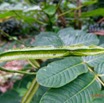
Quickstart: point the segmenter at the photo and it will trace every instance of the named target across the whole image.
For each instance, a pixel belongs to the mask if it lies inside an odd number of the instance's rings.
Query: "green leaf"
[[[90,11],[84,12],[82,13],[82,17],[87,17],[96,16],[100,16],[98,15],[103,16],[104,16],[104,8],[100,8]]]
[[[24,96],[27,90],[26,88],[17,88],[16,91],[20,94],[18,95],[22,97],[23,96]]]
[[[102,44],[104,44],[104,36],[99,36],[99,38],[100,44],[99,42],[100,46]]]
[[[67,3],[68,8],[72,9],[72,8],[76,9],[76,5],[72,3]]]
[[[85,32],[81,30],[75,30],[72,28],[66,28],[61,30],[56,34],[52,32],[43,32],[36,36],[35,41],[32,45],[33,46],[44,46],[48,45],[57,46],[69,45],[67,46],[72,45],[77,45],[81,44],[86,45],[93,45],[91,44],[96,45],[98,45],[99,41],[99,40],[96,35],[95,35],[88,33]]]
[[[38,72],[36,77],[39,84],[46,87],[53,87],[55,88],[60,87],[72,81],[80,75],[87,72],[88,70],[85,64],[83,64],[83,62],[81,58],[79,57],[68,57],[66,58],[65,58],[61,60],[56,61],[51,63],[47,66],[40,69]]]
[[[98,74],[103,81],[104,81],[104,61],[100,63],[94,67],[94,70],[97,74],[97,76]]]
[[[16,91],[12,90],[10,90],[5,93],[0,95],[0,103],[20,103],[20,99],[21,99]]]
[[[66,28],[61,30],[58,32],[58,34],[59,36],[66,46],[67,45],[77,45],[81,44],[86,45],[92,45],[92,44],[96,45],[100,42],[99,41],[96,35],[95,35],[88,33],[85,32],[81,30],[75,30],[72,28]]]
[[[32,46],[48,46],[46,45],[51,46],[56,46],[54,47],[59,46],[60,46],[64,45],[60,38],[59,39],[58,35],[52,32],[41,32],[40,34],[35,37],[35,42],[33,42]]]
[[[40,102],[41,103],[90,103],[93,99],[93,94],[95,94],[101,89],[101,85],[95,80],[95,76],[91,75],[93,74],[88,73],[86,74],[84,74],[78,77],[77,79],[70,83],[60,88],[55,89],[51,89],[44,94]]]
[[[104,62],[101,63],[99,63],[96,67],[95,65],[94,72],[95,70],[98,75],[104,75]]]
[[[99,63],[104,62],[104,54],[100,55],[91,56],[83,57],[85,63],[86,62],[89,66],[94,67],[99,64]]]
[[[101,91],[93,95],[94,100],[92,100],[94,101],[90,103],[104,103],[104,91]]]
[[[98,2],[98,0],[81,0],[81,2],[82,4],[87,6],[90,5],[94,4]]]
[[[54,14],[55,14],[56,10],[57,9],[55,5],[47,5],[43,10],[45,13],[51,16]]]
[[[24,11],[18,10],[13,10],[15,11],[9,10],[11,11],[5,11],[0,14],[0,18],[9,18],[7,17],[11,18],[9,17],[14,18],[15,16],[16,19],[21,20],[22,18],[23,22],[29,23],[28,24],[32,23],[36,21],[34,17],[32,17],[34,16],[28,13],[28,15],[29,15],[31,16],[27,16],[27,13],[22,12]],[[19,15],[21,16],[16,16]]]

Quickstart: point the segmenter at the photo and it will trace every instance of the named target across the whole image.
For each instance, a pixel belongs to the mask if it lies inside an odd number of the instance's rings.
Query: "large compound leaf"
[[[78,77],[77,79],[70,83],[60,88],[55,89],[51,89],[47,92],[45,93],[40,102],[41,103],[90,103],[93,99],[93,97],[92,96],[98,92],[101,88],[101,85],[96,81],[95,76],[91,75],[93,74],[86,73],[88,74],[84,74]]]
[[[67,28],[60,30],[58,33],[59,36],[66,46],[67,45],[76,45],[80,44],[89,45],[95,44],[96,46],[99,42],[99,41],[96,35],[95,35],[88,33],[85,32],[81,30],[75,30],[72,28]]]
[[[60,87],[70,82],[76,78],[77,78],[77,76],[83,73],[86,73],[88,70],[85,64],[83,64],[83,62],[81,58],[79,57],[69,57],[65,58],[61,60],[56,61],[51,63],[47,66],[40,69],[37,74],[37,80],[39,84],[44,86],[47,87],[53,87],[57,88],[55,87]]]

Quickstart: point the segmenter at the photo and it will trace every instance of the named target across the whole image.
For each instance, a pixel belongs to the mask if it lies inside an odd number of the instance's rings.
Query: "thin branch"
[[[27,90],[26,94],[23,97],[21,103],[30,103],[34,95],[38,89],[39,87],[39,84],[37,83],[37,81],[36,81],[36,77],[33,80],[28,90]],[[37,61],[35,61],[35,64],[31,60],[28,60],[30,64],[33,66],[33,67],[38,68],[40,67],[40,64]],[[36,65],[35,64],[36,64]]]
[[[99,78],[99,75],[94,72],[90,67],[88,67],[89,71],[93,73],[98,81],[104,86],[104,85],[103,81]]]
[[[58,17],[60,19],[61,23],[65,28],[67,24],[65,19],[64,15],[62,15]],[[57,8],[58,15],[62,14],[62,11],[60,7]]]
[[[28,61],[31,66],[35,68],[39,68],[40,66],[40,65],[37,60],[32,59],[34,60],[29,59]]]
[[[74,8],[63,13],[58,16],[59,17],[63,15],[65,15],[69,13],[69,12],[73,12],[74,10],[78,10],[85,6],[88,6],[86,4],[84,5],[79,6],[76,8]],[[93,4],[98,2],[97,1],[98,0],[93,1]],[[91,3],[91,5],[92,5],[92,4]]]
[[[74,10],[78,10],[83,7],[85,6],[83,5],[80,6],[76,8],[74,8],[63,13],[57,16],[59,17],[63,15],[65,15],[69,13],[69,12],[73,12]]]
[[[39,85],[36,80],[36,79],[35,77],[31,84],[28,90],[22,99],[21,103],[30,103],[31,101],[31,100],[39,87]]]
[[[36,73],[23,71],[17,70],[19,71],[13,70],[4,69],[3,67],[0,67],[0,70],[3,71],[11,73],[16,73],[25,74],[32,75],[36,75]]]
[[[104,86],[104,84],[102,80],[98,77],[96,77],[99,82]]]
[[[74,28],[77,29],[81,29],[82,25],[80,24],[82,24],[80,20],[81,14],[81,8],[79,9],[74,11]],[[81,5],[81,1],[79,0],[77,0],[77,7],[80,7]]]

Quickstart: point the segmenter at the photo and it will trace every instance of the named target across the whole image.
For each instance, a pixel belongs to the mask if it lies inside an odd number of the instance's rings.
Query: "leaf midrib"
[[[73,66],[69,68],[65,69],[60,72],[59,72],[56,74],[54,74],[48,78],[47,78],[42,79],[41,81],[45,81],[44,80],[45,79],[46,82],[47,79],[49,79],[54,78],[52,77],[60,74],[68,70],[69,69],[70,69],[79,65],[84,64],[84,62],[80,62],[80,63]]]

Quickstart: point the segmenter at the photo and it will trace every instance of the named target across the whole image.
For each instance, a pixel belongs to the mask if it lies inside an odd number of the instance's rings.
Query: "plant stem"
[[[62,26],[63,24],[63,27],[66,27],[66,21],[63,15],[62,15],[58,17],[60,19],[61,23]],[[62,14],[62,11],[60,7],[57,8],[58,15]]]
[[[29,59],[28,61],[32,67],[37,68],[41,67],[40,66],[40,65],[37,60],[32,59],[34,60]]]
[[[4,69],[3,67],[0,67],[0,70],[3,71],[12,73],[16,73],[25,74],[32,75],[36,75],[36,73],[32,73],[23,71],[21,71],[17,70],[19,71],[13,70]]]
[[[84,6],[82,5],[74,9],[69,10],[57,16],[59,17],[63,15],[65,15],[69,13],[69,12],[73,12],[74,10],[78,10]]]
[[[102,80],[98,77],[97,76],[97,80],[104,86],[104,84]]]
[[[61,11],[60,5],[62,1],[63,0],[59,0],[56,4],[57,4],[56,11],[57,14],[58,12],[58,15],[62,14],[62,9]],[[63,27],[66,27],[66,21],[63,15],[62,15],[57,18],[60,20]],[[51,23],[51,22],[50,16],[47,15],[48,19],[49,18],[49,22]],[[51,25],[53,24],[51,24],[49,24]],[[52,28],[51,26],[50,28]]]
[[[73,12],[74,10],[78,10],[85,6],[87,6],[87,4],[83,4],[85,5],[81,5],[76,8],[74,8],[63,13],[58,16],[59,17],[63,15],[65,15],[69,13],[69,12]],[[97,1],[98,0],[93,1],[93,4],[98,2]],[[91,3],[91,5],[92,5],[92,4]]]
[[[104,85],[103,81],[99,78],[99,74],[98,76],[90,67],[88,67],[89,71],[90,71],[95,75],[97,80],[104,86]]]
[[[25,103],[30,103],[34,95],[37,91],[39,87],[39,85],[40,84],[36,83],[31,91],[31,92],[28,98]]]
[[[80,21],[81,13],[81,8],[79,8],[79,9],[74,11],[74,28],[77,29],[81,29],[82,25],[81,26],[82,22]],[[81,5],[81,1],[79,0],[77,0],[77,6],[80,7]]]
[[[30,103],[33,97],[37,90],[39,86],[39,85],[36,80],[36,77],[32,82],[28,90],[22,99],[21,103]]]
[[[39,87],[39,85],[36,80],[36,77],[35,77],[32,82],[29,88],[26,93],[22,99],[21,103],[30,103],[34,95]],[[31,65],[35,68],[39,68],[40,66],[40,64],[36,61],[33,62],[33,60],[28,60]]]

